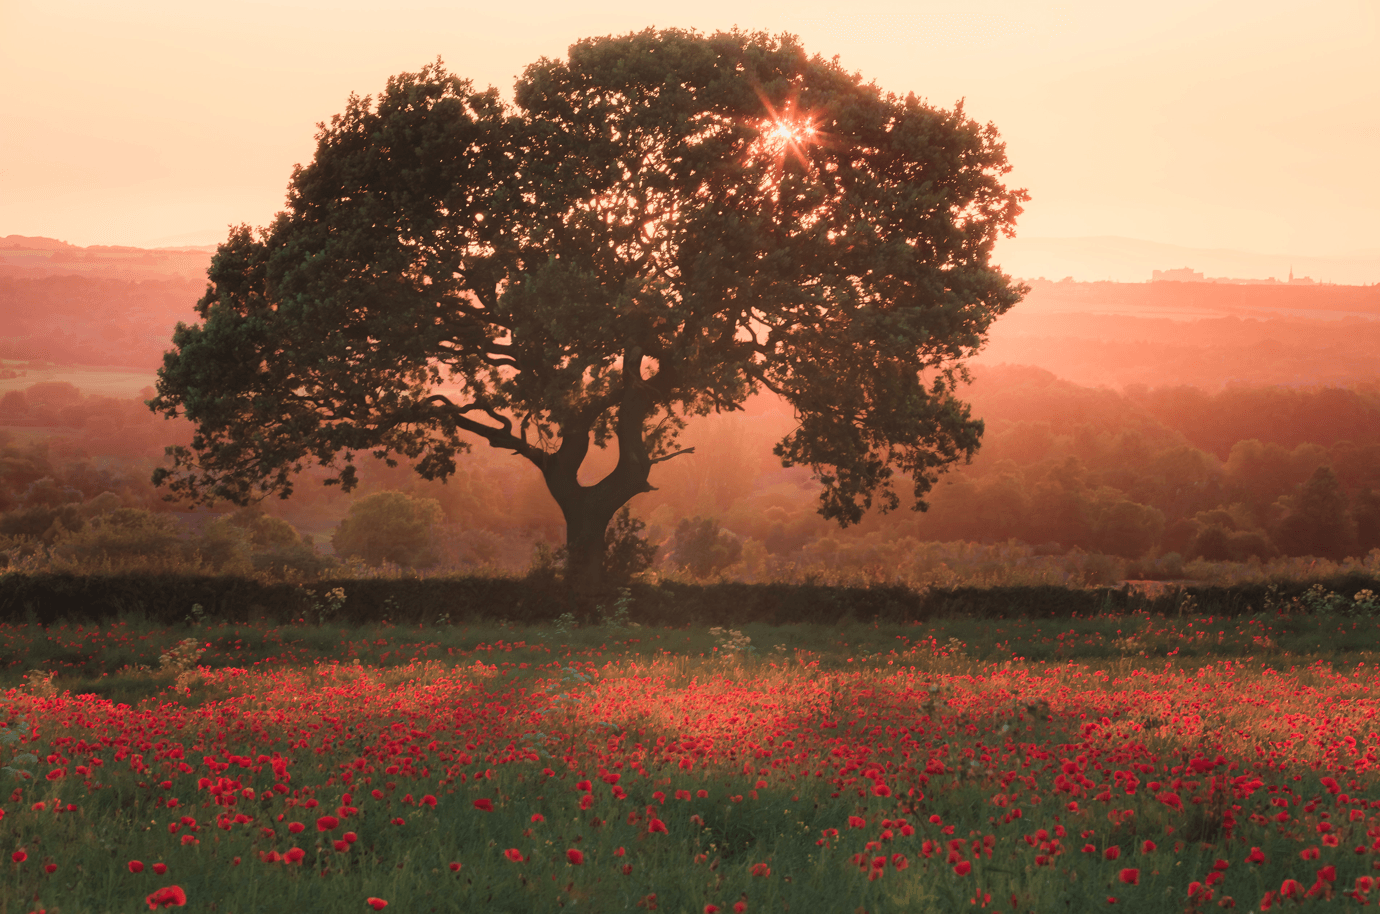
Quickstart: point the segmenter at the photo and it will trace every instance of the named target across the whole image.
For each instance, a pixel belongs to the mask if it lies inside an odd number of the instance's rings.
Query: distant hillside
[[[0,278],[37,278],[49,276],[86,276],[133,281],[144,280],[195,279],[203,281],[213,250],[192,248],[150,249],[120,246],[102,246],[78,247],[56,239],[15,235],[0,237]]]
[[[1285,280],[1291,269],[1296,276],[1309,276],[1319,282],[1343,284],[1371,284],[1380,282],[1380,250],[1348,250],[1325,256],[1310,256],[1286,252],[1266,254],[1226,249],[1199,248],[1112,236],[1074,237],[1034,237],[1019,235],[1015,238],[998,240],[994,258],[1010,276],[1056,280],[1069,276],[1078,281],[1146,282],[1154,271],[1188,267],[1212,277]]]

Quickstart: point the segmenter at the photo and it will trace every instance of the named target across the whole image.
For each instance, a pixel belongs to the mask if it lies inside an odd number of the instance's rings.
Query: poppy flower
[[[461,863],[455,862],[451,862],[449,865],[450,870],[453,872],[458,872],[462,867]]]
[[[305,830],[305,824],[298,822],[292,822],[288,824],[288,829],[291,834],[297,834]]]
[[[144,870],[144,865],[141,861],[135,860],[130,860],[127,864],[129,872],[136,874],[140,873]]]
[[[330,831],[338,827],[339,821],[337,817],[329,815],[318,817],[317,824],[318,831],[325,832]]]
[[[366,899],[366,903],[376,911],[381,910],[387,906],[388,902],[383,899],[375,897],[370,897]]]
[[[423,806],[435,807],[437,800],[435,796],[427,794],[423,796],[420,801]]]
[[[972,867],[969,861],[964,860],[954,865],[953,870],[958,876],[967,876],[971,871]]]
[[[167,868],[166,864],[160,862],[153,864],[152,870],[157,875],[163,875],[167,872]]]
[[[493,812],[493,805],[491,800],[487,798],[480,798],[473,801],[473,807],[485,812]]]
[[[24,863],[27,859],[27,853],[22,850],[12,853],[12,860],[16,863]]]
[[[1107,848],[1104,852],[1104,858],[1108,860],[1115,860],[1119,858],[1120,852],[1119,846],[1114,845]]]
[[[511,848],[505,851],[505,857],[512,862],[519,863],[523,861],[523,855],[517,848]]]
[[[187,899],[185,892],[180,886],[174,885],[158,889],[145,898],[151,910],[161,907],[185,906]]]
[[[1265,861],[1265,857],[1260,847],[1252,847],[1250,854],[1248,854],[1246,858],[1247,862],[1258,864],[1263,864]]]
[[[566,856],[569,863],[573,865],[582,865],[584,861],[584,855],[580,850],[572,848],[566,851]]]
[[[1120,871],[1118,878],[1120,882],[1131,885],[1138,885],[1139,881],[1139,868],[1125,868]]]

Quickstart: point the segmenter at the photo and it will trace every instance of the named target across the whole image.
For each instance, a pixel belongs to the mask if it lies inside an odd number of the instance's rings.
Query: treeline
[[[630,504],[647,540],[658,547],[656,569],[701,578],[723,575],[749,580],[791,580],[816,571],[931,581],[947,565],[1029,567],[1025,580],[1113,581],[1123,576],[1176,577],[1193,561],[1262,562],[1293,556],[1338,560],[1380,548],[1380,385],[1339,388],[1228,387],[1214,393],[1178,386],[1117,391],[1082,387],[1030,366],[980,367],[965,394],[988,428],[974,463],[953,469],[930,494],[928,512],[870,513],[858,527],[841,530],[816,515],[818,487],[806,468],[782,469],[770,449],[794,421],[781,403],[759,398],[746,412],[696,421],[684,436],[696,451],[657,466],[653,490]],[[48,560],[86,568],[190,564],[204,570],[235,569],[313,575],[355,555],[369,563],[444,570],[485,566],[515,572],[527,570],[540,547],[548,555],[563,542],[563,521],[532,466],[507,454],[476,447],[447,484],[423,481],[406,467],[363,461],[360,488],[350,496],[320,484],[320,472],[304,473],[290,501],[270,501],[254,512],[190,512],[164,500],[148,481],[165,445],[190,433],[184,424],[157,422],[138,399],[93,398],[62,382],[32,385],[0,395],[0,422],[12,428],[0,447],[0,547],[14,562]],[[612,454],[595,455],[584,476],[592,481]]]
[[[935,541],[1025,545],[1025,554],[1061,555],[1077,551],[1140,561],[1131,574],[1168,575],[1188,560],[1245,561],[1304,555],[1335,560],[1380,548],[1380,389],[1374,385],[1351,388],[1227,388],[1214,394],[1184,387],[1134,388],[1124,392],[1083,387],[1030,367],[1000,366],[978,369],[967,395],[988,428],[975,462],[946,474],[930,495],[928,513],[869,514],[859,526],[844,531],[824,523],[814,514],[816,492],[807,472],[770,470],[769,443],[790,419],[770,411],[708,425],[693,440],[707,452],[668,472],[641,507],[652,532],[674,550],[683,517],[712,518],[722,530],[719,546],[733,552],[735,564],[766,574],[786,564],[858,569],[900,567],[919,558],[919,544]]]

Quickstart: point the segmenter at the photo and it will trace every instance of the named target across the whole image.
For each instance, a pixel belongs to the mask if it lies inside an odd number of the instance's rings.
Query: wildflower
[[[458,872],[463,866],[458,862],[451,862],[449,865],[450,870],[453,872]]]
[[[338,827],[339,821],[337,817],[329,815],[318,817],[317,824],[318,831],[325,832],[330,831]]]
[[[1304,886],[1298,881],[1291,878],[1285,878],[1278,893],[1280,897],[1291,898],[1301,898],[1304,892]]]
[[[55,872],[57,868],[56,864],[52,863],[47,863],[43,868],[45,872],[50,875]]]
[[[1104,852],[1104,858],[1109,861],[1118,859],[1120,854],[1120,850],[1119,846],[1114,845],[1107,848]]]
[[[376,911],[381,910],[388,905],[387,901],[383,899],[375,897],[370,897],[366,899],[366,903]]]
[[[861,817],[857,816],[849,816],[848,821],[849,828],[863,828],[866,824],[865,820]]]
[[[430,794],[422,796],[420,803],[423,805],[431,807],[435,807],[437,800],[435,796]]]
[[[1257,864],[1262,864],[1266,861],[1262,851],[1259,847],[1252,847],[1251,851],[1248,855],[1246,859],[1249,862]]]
[[[545,821],[544,816],[540,813],[533,813],[530,820],[533,823],[540,823]]]
[[[300,864],[305,855],[305,851],[298,847],[292,847],[282,856],[289,864]]]
[[[1120,871],[1119,878],[1120,882],[1131,885],[1138,885],[1139,881],[1139,868],[1125,868]]]
[[[733,911],[737,914],[744,914],[747,909],[747,905],[745,901],[740,900],[734,904]]]
[[[755,877],[760,877],[765,878],[770,876],[771,872],[768,864],[764,862],[760,862],[753,865],[751,869],[751,875]]]
[[[510,848],[504,852],[507,859],[518,864],[523,861],[523,855],[517,848]]]
[[[166,864],[160,862],[153,864],[153,872],[157,875],[163,875],[167,872],[167,868]]]
[[[573,865],[582,865],[584,861],[584,855],[580,850],[572,848],[566,851],[566,856],[569,863]]]
[[[654,818],[649,822],[648,833],[668,833],[668,829],[664,822],[656,818]]]
[[[27,853],[22,850],[12,853],[12,860],[16,863],[24,863],[27,859]]]
[[[185,892],[181,887],[174,885],[158,889],[145,898],[151,911],[160,907],[185,906],[187,899]]]
[[[480,798],[473,801],[474,808],[486,812],[493,812],[493,805],[491,800],[487,798]]]
[[[954,865],[953,870],[958,876],[967,876],[971,871],[972,867],[969,861],[964,860]]]
[[[1148,854],[1154,852],[1156,849],[1156,844],[1152,841],[1147,839],[1143,843],[1141,849],[1143,854]]]
[[[297,834],[305,830],[305,824],[298,822],[292,822],[288,824],[288,829],[291,834]]]
[[[136,874],[140,873],[144,870],[144,865],[141,861],[135,860],[130,860],[127,865],[129,872]]]

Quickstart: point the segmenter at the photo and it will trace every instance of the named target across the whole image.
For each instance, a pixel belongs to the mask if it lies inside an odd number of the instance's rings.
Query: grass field
[[[1374,620],[1287,614],[1226,620],[1190,615],[1033,621],[955,619],[922,626],[748,627],[741,631],[625,627],[518,629],[498,624],[363,628],[192,625],[160,630],[132,619],[99,628],[0,626],[1,764],[9,766],[0,795],[0,912],[117,912],[180,904],[198,911],[782,911],[1165,911],[1365,904],[1380,893],[1380,757]]]

